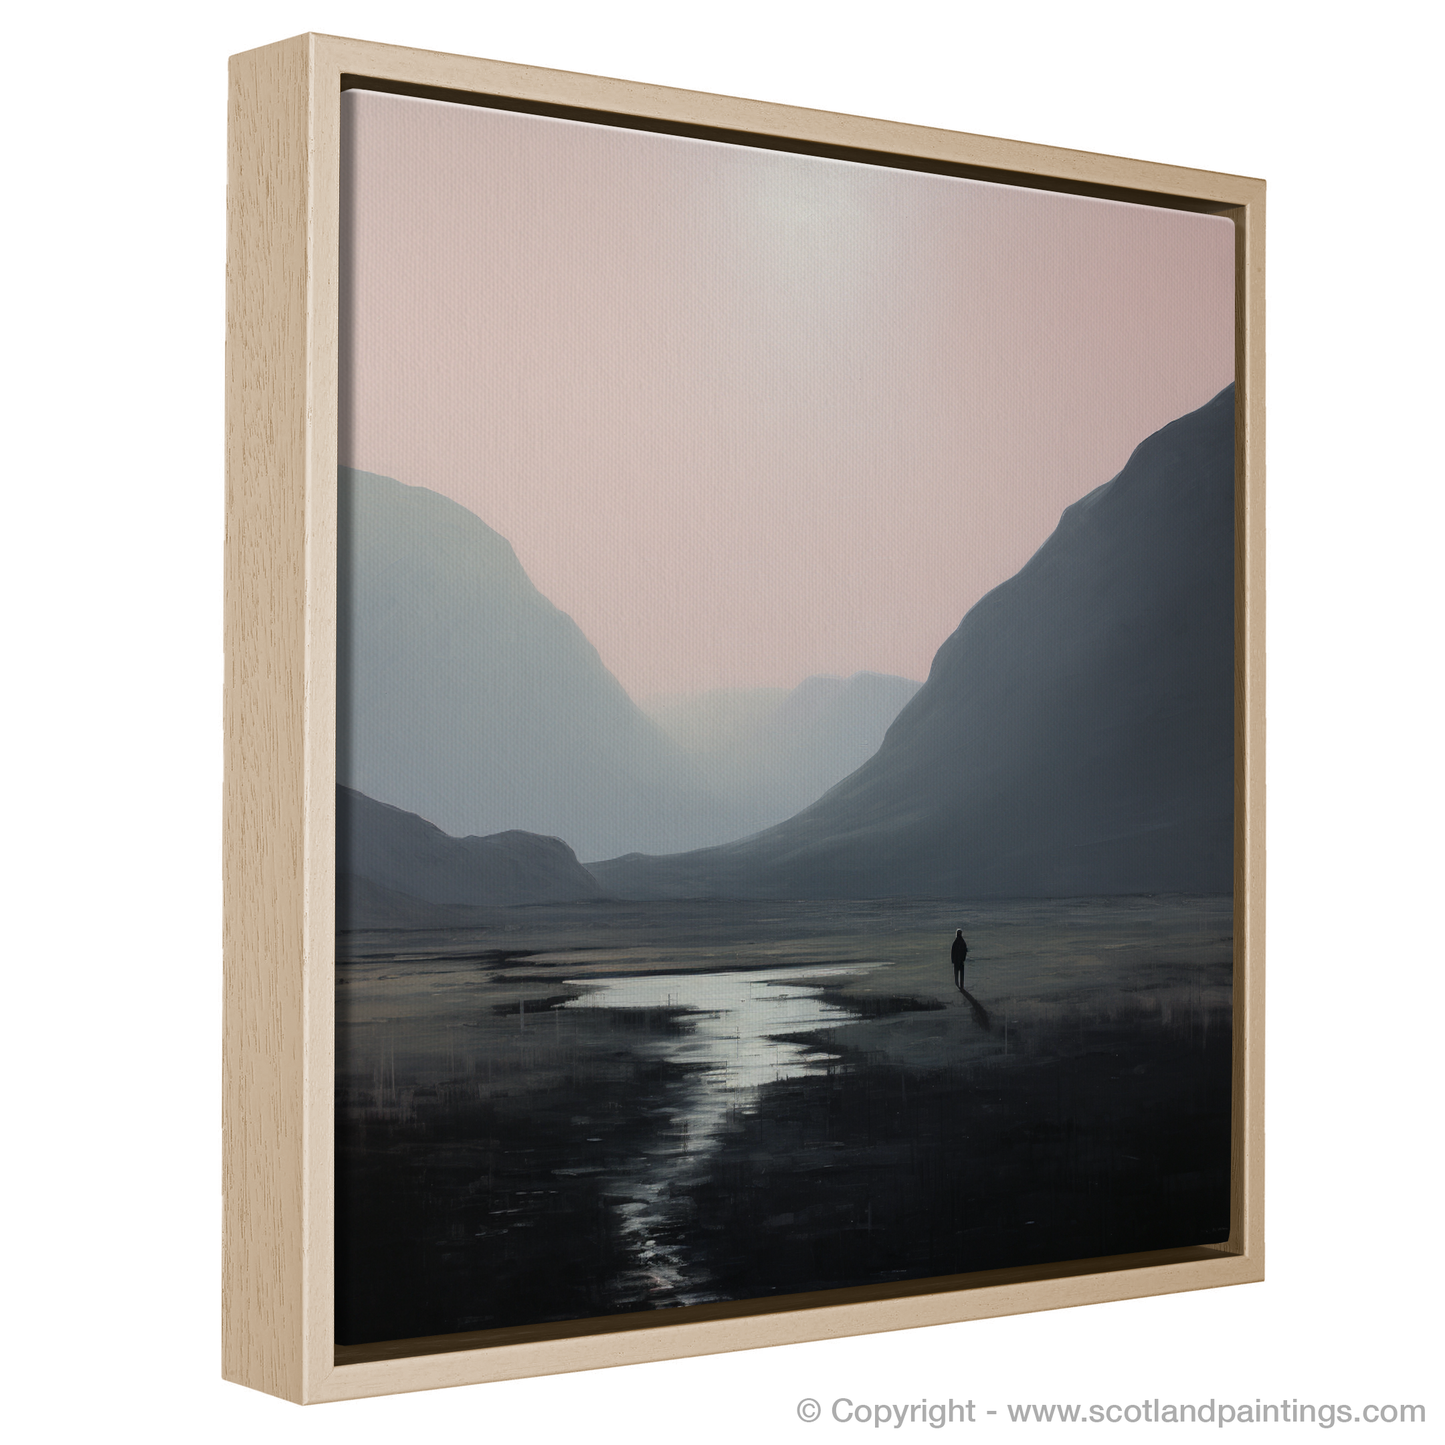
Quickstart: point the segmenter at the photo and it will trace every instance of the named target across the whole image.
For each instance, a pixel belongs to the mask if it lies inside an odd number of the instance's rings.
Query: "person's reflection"
[[[991,1022],[989,1014],[982,1004],[970,993],[960,986],[960,991],[969,1004],[973,1021],[986,1032],[991,1031]]]

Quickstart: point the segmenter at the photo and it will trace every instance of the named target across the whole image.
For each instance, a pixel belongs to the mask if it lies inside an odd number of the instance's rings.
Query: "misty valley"
[[[1234,398],[1233,388],[1143,440],[1119,474],[1072,505],[1023,569],[971,606],[921,682],[877,672],[636,704],[577,625],[536,590],[505,539],[446,496],[363,471],[341,471],[337,878],[337,1343],[352,1346],[784,1296],[1227,1241],[1231,1224]],[[960,930],[969,947],[957,976],[949,947]]]

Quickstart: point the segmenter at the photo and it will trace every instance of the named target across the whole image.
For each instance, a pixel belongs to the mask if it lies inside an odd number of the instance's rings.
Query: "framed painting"
[[[1262,181],[310,34],[232,59],[228,272],[226,1377],[303,1403],[806,1340],[1252,1281],[1262,1277]]]

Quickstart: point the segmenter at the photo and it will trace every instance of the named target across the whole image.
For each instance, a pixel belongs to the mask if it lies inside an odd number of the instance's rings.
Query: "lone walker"
[[[955,985],[960,991],[964,991],[964,977],[968,946],[960,928],[957,932],[951,947],[951,956]]]

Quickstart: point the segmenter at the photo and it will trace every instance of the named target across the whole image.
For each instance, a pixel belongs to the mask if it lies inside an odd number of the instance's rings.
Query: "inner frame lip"
[[[488,93],[419,84],[382,77],[343,72],[340,77],[340,91],[362,90],[549,117],[637,131],[666,134],[738,146],[828,158],[889,169],[914,171],[1195,213],[1235,216],[1239,204],[1168,193],[1107,185],[1070,178],[968,164],[897,152],[839,145],[750,130],[720,127]]]

